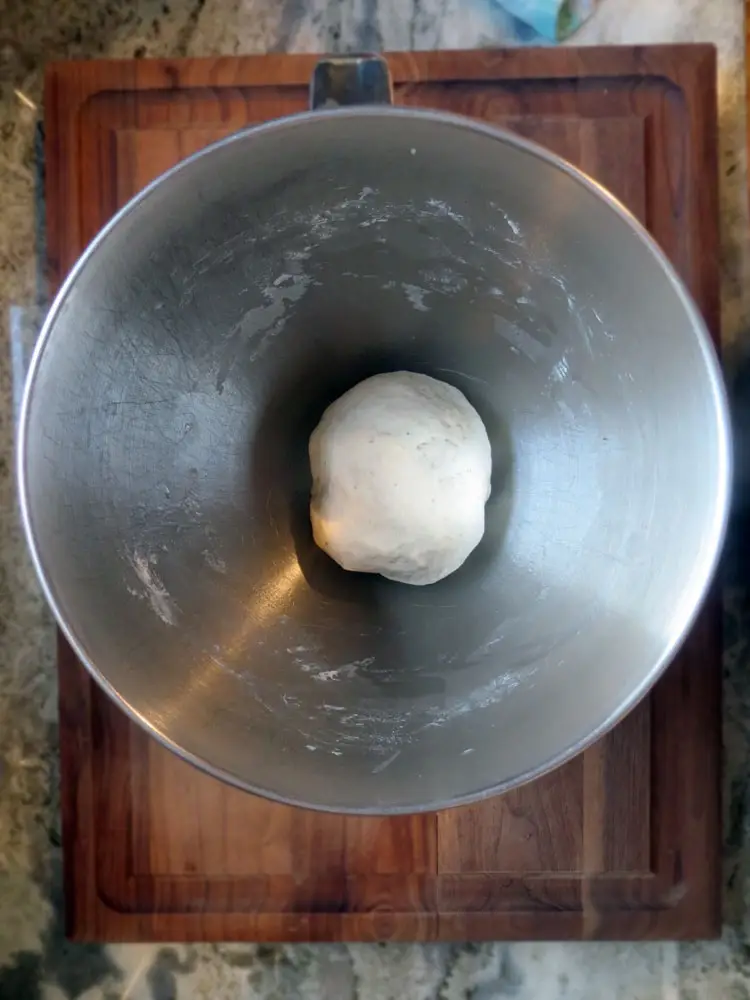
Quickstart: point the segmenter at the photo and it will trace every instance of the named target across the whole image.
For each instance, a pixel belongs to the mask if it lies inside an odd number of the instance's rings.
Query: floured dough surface
[[[310,512],[315,542],[346,570],[380,574],[392,580],[418,585],[432,584],[458,569],[481,540],[485,525],[485,506],[491,487],[491,447],[483,421],[462,393],[456,387],[422,374],[403,371],[376,375],[358,384],[329,406],[310,439],[309,450],[313,480]]]

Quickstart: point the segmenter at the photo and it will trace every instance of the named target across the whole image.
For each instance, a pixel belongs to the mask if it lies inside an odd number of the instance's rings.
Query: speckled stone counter
[[[36,139],[45,62],[60,58],[205,55],[275,51],[464,48],[506,44],[511,36],[507,17],[489,0],[57,0],[0,0],[0,321],[5,339],[0,354],[0,1000],[168,1000],[192,998],[297,998],[339,1000],[494,1000],[509,996],[524,1000],[750,1000],[750,567],[749,449],[740,430],[750,422],[750,271],[744,121],[744,33],[742,0],[602,0],[593,19],[570,41],[577,44],[712,41],[720,52],[723,325],[726,364],[738,426],[738,488],[726,562],[725,751],[725,932],[720,942],[688,944],[561,944],[378,946],[87,946],[66,944],[62,929],[54,632],[27,561],[16,514],[12,473],[13,417],[25,345],[31,342],[45,295],[37,266],[41,244]]]

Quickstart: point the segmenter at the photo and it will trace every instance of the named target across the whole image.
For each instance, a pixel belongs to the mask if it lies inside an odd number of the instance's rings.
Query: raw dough
[[[403,371],[376,375],[358,384],[328,407],[309,441],[313,485],[310,512],[316,544],[347,570],[380,574],[392,580],[419,585],[432,584],[456,570],[483,538],[485,505],[490,493],[491,447],[481,417],[457,388],[425,375]]]

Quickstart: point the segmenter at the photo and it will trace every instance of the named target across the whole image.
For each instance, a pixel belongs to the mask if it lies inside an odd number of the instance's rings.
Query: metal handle
[[[320,61],[315,67],[310,84],[310,106],[313,111],[359,104],[393,104],[391,76],[386,60],[374,55],[355,55],[342,57],[334,57]]]

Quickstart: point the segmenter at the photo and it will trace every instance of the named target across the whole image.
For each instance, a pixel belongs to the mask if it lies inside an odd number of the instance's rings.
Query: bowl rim
[[[366,105],[304,112],[246,127],[200,149],[154,179],[113,215],[84,250],[60,286],[39,333],[30,362],[23,393],[16,442],[16,475],[22,525],[35,573],[57,623],[81,663],[110,698],[133,720],[164,746],[204,772],[232,786],[280,803],[318,811],[356,815],[397,815],[429,812],[477,802],[528,783],[569,761],[612,729],[648,692],[681,648],[706,598],[716,572],[727,531],[733,472],[731,422],[727,391],[719,359],[703,316],[677,271],[650,233],[612,193],[577,167],[546,148],[503,127],[442,111],[381,105]],[[89,654],[62,613],[56,587],[35,539],[26,462],[35,385],[46,346],[52,337],[56,321],[80,275],[119,223],[177,174],[221,149],[255,139],[259,135],[313,126],[334,117],[345,119],[368,117],[374,119],[419,118],[450,128],[469,130],[529,154],[565,174],[610,208],[630,229],[665,274],[690,323],[702,355],[715,415],[718,476],[712,517],[706,528],[706,538],[690,600],[682,600],[683,614],[651,669],[614,711],[584,737],[572,743],[536,767],[487,786],[472,789],[445,800],[391,805],[379,803],[353,806],[335,802],[317,803],[286,796],[224,770],[172,739],[118,692]]]

